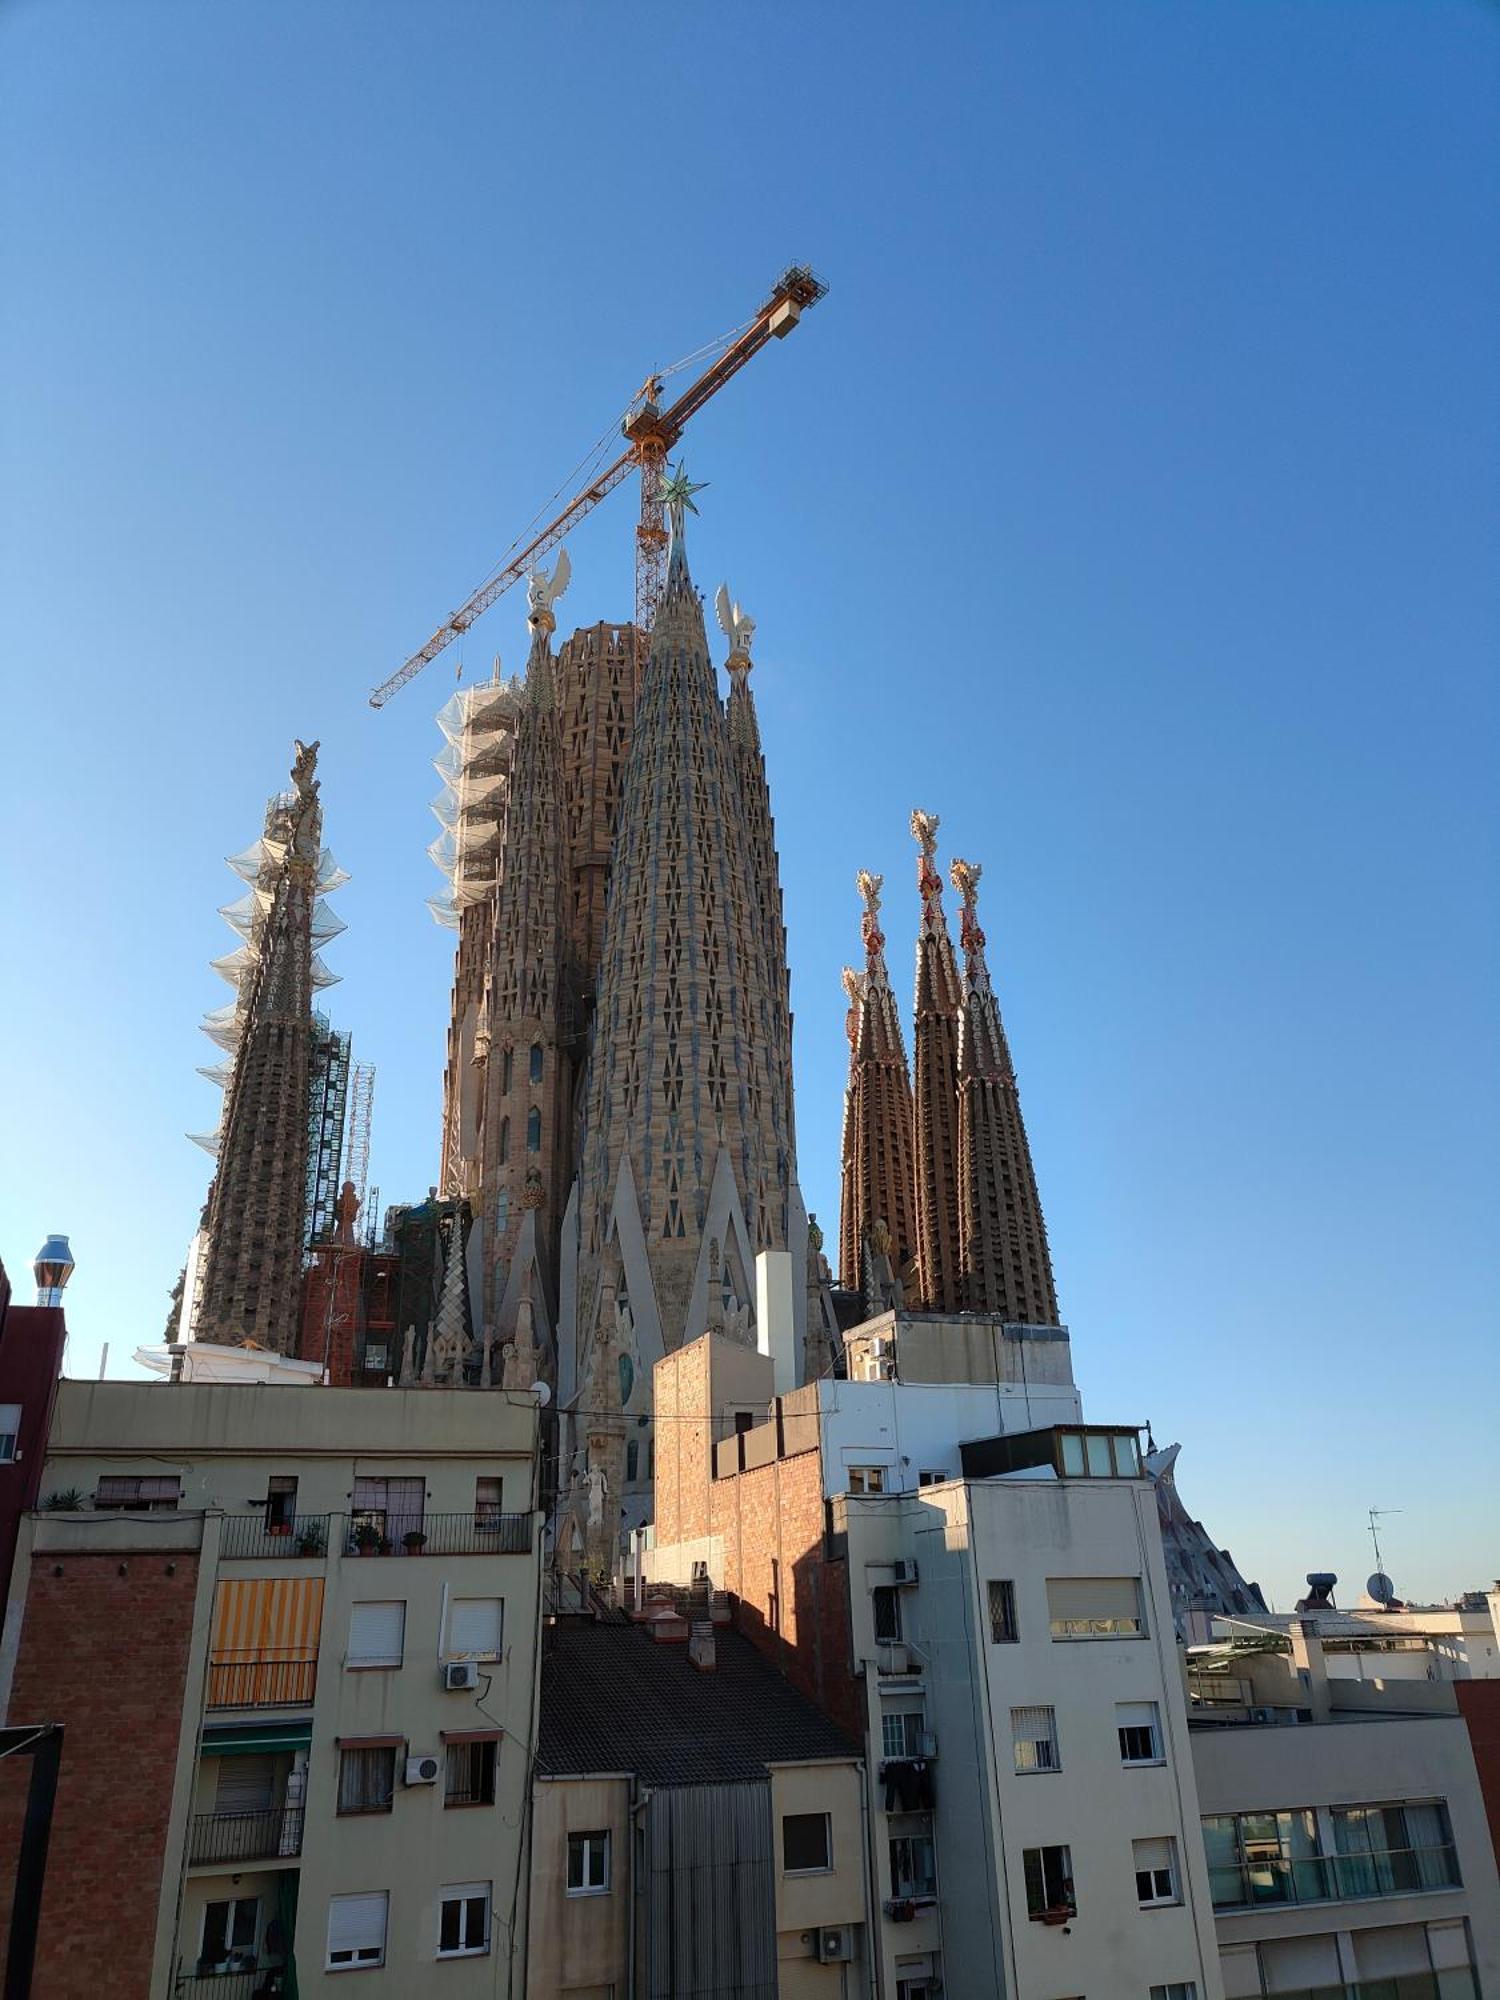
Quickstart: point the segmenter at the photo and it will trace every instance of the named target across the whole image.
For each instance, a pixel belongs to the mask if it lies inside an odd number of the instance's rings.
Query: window
[[[509,1092],[513,1083],[513,1049],[508,1047],[503,1051],[501,1086],[502,1092]]]
[[[332,1896],[329,1906],[326,1965],[328,1969],[350,1969],[379,1966],[384,1964],[388,1909],[388,1892]]]
[[[1023,1866],[1029,1918],[1036,1920],[1054,1920],[1076,1914],[1077,1907],[1073,1887],[1070,1850],[1065,1845],[1023,1849]]]
[[[1014,1587],[1011,1580],[990,1580],[987,1589],[992,1643],[1015,1643],[1018,1639]]]
[[[1196,1983],[1192,1981],[1175,1981],[1153,1985],[1150,1989],[1150,2000],[1197,2000],[1197,1990]]]
[[[1144,1637],[1139,1578],[1048,1578],[1046,1584],[1051,1638],[1057,1641]]]
[[[499,1193],[496,1204],[496,1223],[497,1231],[502,1237],[508,1228],[510,1208],[510,1195],[508,1189],[502,1189]]]
[[[526,1136],[526,1150],[531,1153],[538,1153],[541,1148],[541,1113],[539,1108],[533,1106],[527,1115]]]
[[[1122,1764],[1156,1764],[1164,1761],[1158,1708],[1155,1702],[1116,1703],[1116,1722]]]
[[[1137,1436],[1128,1432],[1104,1432],[1063,1430],[1060,1434],[1062,1470],[1066,1477],[1138,1478],[1141,1474]]]
[[[276,1788],[275,1760],[271,1755],[259,1756],[234,1755],[219,1758],[215,1784],[214,1812],[221,1815],[244,1815],[271,1811],[274,1805]]]
[[[532,1043],[529,1053],[529,1081],[533,1084],[538,1084],[543,1080],[544,1068],[544,1052],[541,1043]]]
[[[829,1815],[825,1813],[785,1814],[782,1820],[783,1869],[786,1874],[826,1871],[831,1869],[831,1836]]]
[[[1136,1839],[1132,1844],[1137,1896],[1142,1908],[1179,1903],[1175,1842],[1169,1838]]]
[[[847,1470],[847,1490],[850,1495],[878,1494],[886,1491],[886,1468],[879,1465],[848,1465]]]
[[[503,1510],[503,1483],[500,1478],[480,1477],[476,1479],[474,1512],[476,1528],[495,1527]]]
[[[883,1585],[872,1588],[874,1634],[877,1644],[892,1643],[900,1640],[902,1633],[899,1591],[894,1586]]]
[[[626,1453],[626,1463],[625,1474],[627,1481],[633,1482],[637,1480],[639,1475],[639,1445],[637,1440],[632,1439],[627,1442]]]
[[[199,1976],[254,1968],[259,1921],[259,1900],[253,1897],[238,1897],[232,1899],[209,1902],[204,1909],[198,1964]]]
[[[1323,1900],[1333,1893],[1329,1862],[1322,1857],[1315,1814],[1311,1809],[1291,1809],[1286,1811],[1204,1817],[1202,1827],[1214,1907],[1228,1908]]]
[[[568,1837],[567,1895],[607,1894],[610,1884],[610,1835],[608,1830],[570,1833]]]
[[[1409,1893],[1460,1885],[1446,1807],[1439,1801],[1332,1809],[1336,1859],[1333,1864],[1336,1880],[1332,1892],[1344,1898]]]
[[[448,1624],[448,1641],[445,1658],[456,1659],[497,1660],[502,1654],[503,1600],[497,1597],[454,1598],[450,1601]]]
[[[1016,1773],[1049,1772],[1060,1770],[1055,1714],[1051,1705],[1011,1708],[1011,1721]]]
[[[376,1527],[383,1539],[395,1545],[400,1543],[406,1533],[422,1531],[425,1502],[425,1480],[421,1477],[360,1477],[356,1476],[353,1497],[353,1513],[350,1524],[352,1535],[363,1525]]]
[[[22,1410],[21,1404],[0,1404],[0,1463],[12,1462],[15,1458]]]
[[[444,1804],[453,1808],[494,1804],[497,1755],[497,1739],[492,1737],[472,1738],[449,1740],[446,1746]]]
[[[944,1469],[919,1469],[919,1488],[924,1488],[945,1482],[949,1476]]]
[[[295,1522],[298,1481],[294,1476],[277,1476],[269,1478],[265,1517],[266,1533],[274,1535],[289,1535]]]
[[[489,1951],[490,1886],[487,1882],[444,1886],[441,1892],[439,1932],[437,1954],[440,1958],[482,1955]]]
[[[937,1892],[933,1840],[927,1835],[893,1837],[889,1842],[891,1887],[892,1898],[902,1900],[920,1897],[934,1897]]]
[[[501,1120],[498,1143],[498,1164],[504,1164],[509,1160],[510,1144],[510,1119],[506,1117]]]
[[[406,1606],[404,1601],[357,1602],[352,1605],[346,1665],[356,1668],[388,1668],[401,1666],[404,1652],[404,1619]]]
[[[395,1777],[396,1744],[342,1746],[340,1750],[337,1814],[346,1815],[388,1812],[392,1811]]]
[[[154,1512],[176,1510],[180,1499],[181,1483],[179,1476],[100,1476],[92,1504],[98,1510]]]
[[[923,1739],[925,1735],[925,1710],[921,1707],[900,1710],[888,1710],[882,1714],[882,1754],[886,1759],[903,1760],[921,1756]]]
[[[742,1435],[755,1428],[757,1423],[757,1416],[755,1410],[741,1410],[734,1411],[733,1419],[735,1435]]]

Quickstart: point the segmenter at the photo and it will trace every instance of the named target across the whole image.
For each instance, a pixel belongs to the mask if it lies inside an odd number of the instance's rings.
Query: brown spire
[[[963,899],[961,934],[968,982],[959,1047],[959,1206],[963,1308],[999,1314],[1010,1324],[1058,1325],[1058,1308],[1046,1232],[1020,1106],[1016,1078],[986,962],[984,935],[976,915],[980,866],[955,859],[950,878]]]
[[[963,992],[942,906],[942,886],[934,861],[939,818],[914,810],[910,829],[919,846],[918,883],[921,899],[921,916],[916,951],[914,1035],[914,1129],[918,1287],[922,1306],[929,1311],[959,1310],[958,1136],[958,1044]]]
[[[321,868],[321,808],[314,771],[318,746],[298,743],[292,790],[268,804],[253,895],[258,906],[235,1023],[227,1031],[235,1054],[226,1092],[217,1170],[204,1212],[205,1259],[193,1334],[201,1340],[291,1352],[296,1344],[307,1206],[308,1135],[314,958],[312,932]]]
[[[877,1221],[885,1221],[892,1236],[898,1273],[916,1254],[911,1086],[898,1014],[884,958],[884,939],[878,919],[883,878],[861,871],[855,884],[865,904],[862,925],[866,961],[864,973],[845,973],[845,986],[851,1002],[847,1023],[851,1049],[843,1131],[840,1236],[841,1285],[854,1291],[863,1288],[863,1242]]]

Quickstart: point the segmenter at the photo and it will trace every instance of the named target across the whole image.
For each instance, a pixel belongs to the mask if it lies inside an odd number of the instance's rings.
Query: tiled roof
[[[661,1785],[732,1781],[763,1776],[768,1763],[858,1756],[862,1752],[820,1710],[800,1694],[743,1637],[724,1627],[715,1627],[717,1666],[703,1673],[689,1663],[686,1643],[660,1643],[629,1622],[561,1622],[545,1634],[542,1664],[538,1765],[540,1773],[558,1776],[594,1772],[634,1772],[645,1782]]]

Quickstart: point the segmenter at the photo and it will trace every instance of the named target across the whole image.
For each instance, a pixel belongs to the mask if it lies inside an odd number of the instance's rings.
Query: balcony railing
[[[189,1857],[190,1863],[230,1863],[270,1858],[294,1858],[302,1852],[303,1808],[291,1807],[239,1813],[215,1813],[194,1815],[191,1827]]]
[[[316,1657],[265,1656],[255,1649],[217,1650],[210,1660],[207,1702],[209,1709],[238,1708],[306,1707],[312,1704],[317,1678]]]
[[[1446,1970],[1441,1974],[1422,1972],[1379,1978],[1374,1980],[1301,1989],[1283,1995],[1281,2000],[1476,2000],[1477,1993],[1472,1968]]]
[[[254,1514],[228,1517],[222,1523],[220,1551],[222,1559],[316,1559],[325,1555],[329,1545],[329,1515],[299,1515],[283,1523],[269,1523],[263,1510]]]
[[[280,1967],[224,1974],[180,1975],[173,1989],[173,2000],[266,2000],[266,1996],[280,1996],[286,1992],[284,1969]]]
[[[1431,1891],[1462,1886],[1453,1845],[1449,1844],[1383,1851],[1370,1854],[1302,1857],[1268,1856],[1236,1864],[1209,1867],[1214,1908],[1227,1910],[1280,1904],[1362,1899]]]
[[[533,1544],[535,1517],[530,1513],[477,1514],[473,1513],[428,1514],[416,1520],[409,1516],[389,1521],[376,1513],[348,1516],[345,1546],[349,1554],[379,1556],[444,1556],[470,1554],[530,1554]]]

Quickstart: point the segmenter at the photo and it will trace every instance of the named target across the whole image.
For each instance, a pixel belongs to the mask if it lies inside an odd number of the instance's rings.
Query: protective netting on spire
[[[446,743],[433,764],[444,786],[431,808],[442,830],[428,848],[429,857],[447,880],[447,890],[427,900],[436,922],[455,928],[462,908],[483,898],[493,887],[503,840],[510,771],[522,691],[520,680],[500,681],[496,680],[457,692],[436,717]]]

